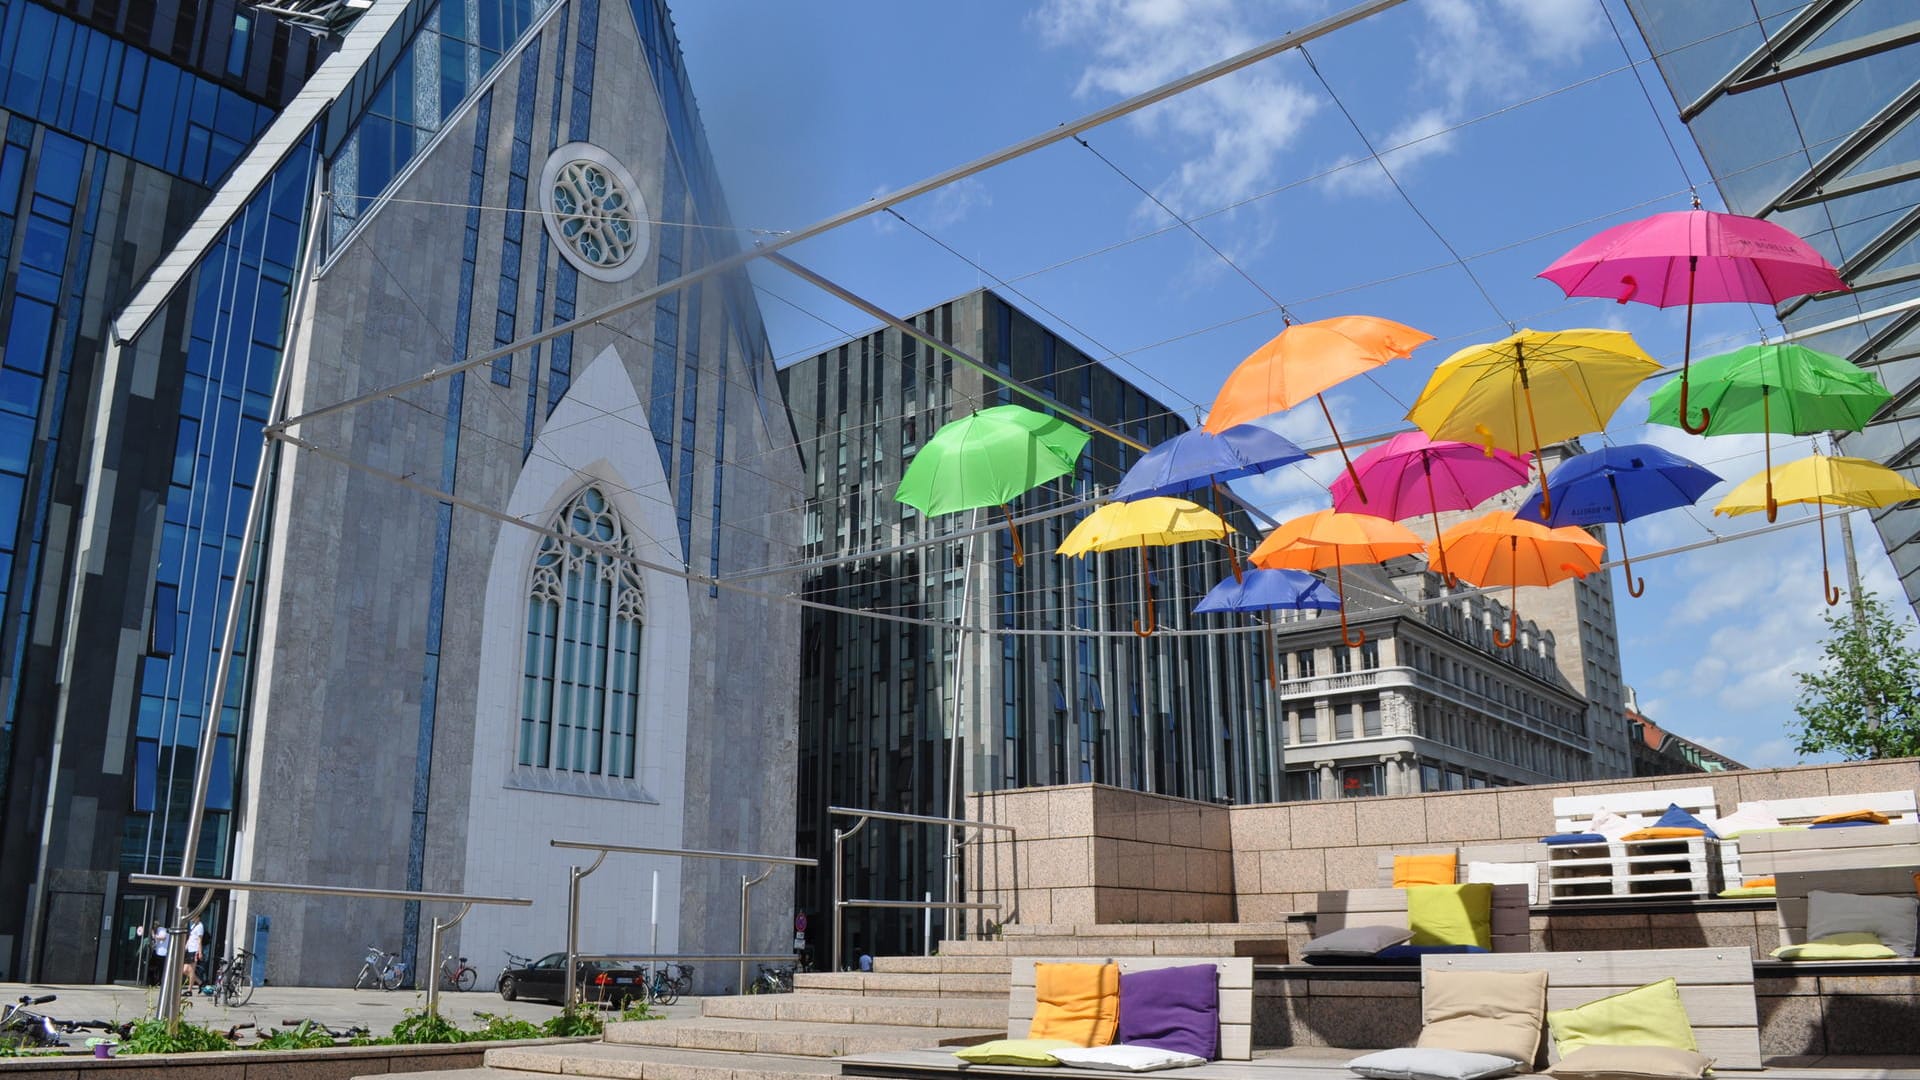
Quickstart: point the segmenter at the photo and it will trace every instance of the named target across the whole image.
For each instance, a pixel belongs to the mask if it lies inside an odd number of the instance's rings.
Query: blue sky
[[[1309,46],[1332,96],[1299,53],[1286,54],[1087,134],[1094,152],[1067,141],[900,207],[904,219],[959,253],[886,216],[870,218],[790,249],[788,255],[901,315],[1001,278],[1007,296],[1192,419],[1234,365],[1283,325],[1265,290],[1304,320],[1358,312],[1396,318],[1437,336],[1412,357],[1328,394],[1344,433],[1394,431],[1435,364],[1457,349],[1522,327],[1627,329],[1663,363],[1680,360],[1682,313],[1567,297],[1534,274],[1569,247],[1607,225],[1687,205],[1690,175],[1710,209],[1719,201],[1656,69],[1640,66],[1658,116],[1627,63],[1647,51],[1619,0],[1415,0]],[[1342,5],[1301,0],[997,0],[960,4],[701,0],[674,11],[694,88],[736,223],[763,229],[794,229],[1304,25]],[[1822,634],[1818,537],[1811,525],[1646,562],[1647,596],[1630,599],[1614,573],[1625,676],[1654,720],[1755,766],[1792,763],[1793,673],[1816,663]],[[795,359],[871,327],[872,320],[763,265],[755,273],[776,355]],[[1657,441],[1737,481],[1761,468],[1759,437],[1700,439],[1643,423],[1650,382],[1616,413],[1609,442]],[[1337,458],[1237,486],[1279,518],[1324,506]],[[1751,529],[1759,519],[1716,519],[1703,508],[1628,525],[1632,551],[1648,552]],[[1780,329],[1768,309],[1722,304],[1696,311],[1694,356],[1728,350]],[[1867,587],[1898,597],[1892,570],[1864,514],[1854,528]],[[1180,213],[1260,285],[1257,289],[1138,191],[1129,177]],[[1272,422],[1302,442],[1322,442],[1326,426],[1311,407]],[[1775,461],[1809,452],[1808,439],[1776,439]],[[1405,197],[1370,158],[1355,123],[1381,155]]]

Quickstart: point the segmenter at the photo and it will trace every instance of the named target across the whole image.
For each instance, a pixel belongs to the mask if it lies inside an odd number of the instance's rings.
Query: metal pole
[[[440,982],[440,946],[443,932],[458,924],[471,911],[472,903],[462,904],[458,914],[443,924],[437,916],[433,921],[430,942],[428,982],[426,993],[425,1012],[429,1017],[438,1018],[438,1001]]]
[[[923,891],[923,900],[929,905],[923,913],[923,956],[932,956],[932,891]]]
[[[564,998],[565,1007],[571,1008],[576,1002],[577,984],[576,959],[578,955],[579,907],[580,881],[598,869],[605,860],[608,851],[602,849],[593,863],[584,869],[577,866],[569,867],[569,889],[566,949],[565,993]]]
[[[187,812],[180,867],[182,877],[194,874],[225,699],[241,618],[249,568],[270,497],[267,484],[276,456],[263,438],[239,548],[239,561],[231,590],[217,658],[212,693],[201,728],[191,799]],[[318,254],[320,230],[327,218],[319,175],[315,175],[309,210],[311,220],[305,244],[305,265],[289,300],[288,347],[282,355],[269,417],[270,424],[284,419],[292,381],[295,332]],[[171,962],[163,967],[161,990],[162,1009],[169,1034],[178,1032],[182,973],[180,965]],[[176,923],[185,924],[190,899],[187,885],[176,888],[175,905]],[[186,926],[181,924],[172,932],[183,947]],[[265,574],[264,557],[258,565],[258,573]]]
[[[743,956],[748,952],[750,937],[750,888],[764,881],[773,874],[775,868],[770,866],[757,877],[749,879],[747,875],[741,875],[740,950]],[[738,966],[738,984],[741,994],[745,992],[747,984],[746,975],[746,963],[743,959]]]
[[[969,535],[967,541],[960,603],[955,619],[956,640],[953,673],[951,730],[948,742],[949,768],[948,804],[942,811],[955,819],[965,814],[964,798],[961,790],[963,773],[961,729],[966,647],[969,636],[965,630],[974,572],[976,535]],[[960,897],[958,852],[955,825],[950,824],[945,828],[946,894],[950,901]],[[964,936],[964,919],[961,920],[961,935],[953,934],[953,915],[943,917],[944,940],[953,940]],[[972,516],[973,526],[978,526],[980,511],[976,507]]]
[[[836,973],[840,971],[840,958],[844,948],[843,930],[845,901],[844,896],[844,862],[843,847],[844,843],[865,828],[869,819],[862,817],[853,828],[844,832],[836,828],[834,832],[833,886],[833,926],[832,955],[828,971]]]
[[[1851,615],[1856,635],[1864,642],[1866,632],[1865,613],[1858,565],[1850,521],[1851,513],[1844,511],[1838,515],[1849,594]],[[1870,730],[1877,730],[1881,725],[1881,715],[1870,698],[1867,704],[1867,725]]]

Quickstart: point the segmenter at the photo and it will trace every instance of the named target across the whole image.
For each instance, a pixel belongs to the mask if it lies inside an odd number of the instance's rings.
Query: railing
[[[569,867],[569,884],[566,950],[565,1001],[570,1005],[576,1000],[578,963],[583,959],[631,962],[641,960],[666,960],[720,962],[736,959],[739,963],[739,989],[745,991],[745,963],[768,958],[747,953],[750,931],[749,889],[765,880],[780,865],[817,867],[818,859],[791,856],[593,843],[552,839],[550,847],[594,851],[599,853],[590,867]],[[578,952],[579,880],[596,871],[610,853],[652,855],[724,861],[740,861],[768,864],[768,869],[756,878],[741,877],[741,952],[736,955],[597,954],[584,956]],[[650,949],[658,949],[656,940],[650,943]],[[655,902],[657,907],[657,877],[655,883]],[[791,959],[790,954],[772,959]],[[657,919],[654,926],[657,937]]]
[[[370,899],[390,899],[411,902],[447,902],[461,904],[460,912],[452,920],[443,923],[436,917],[433,925],[425,1008],[429,1016],[437,1016],[439,970],[439,943],[442,932],[462,920],[474,904],[531,907],[531,899],[401,890],[390,890],[348,886],[258,882],[143,874],[130,874],[128,884],[169,886],[184,890],[203,888],[207,891],[198,904],[193,904],[182,921],[186,924],[169,931],[181,941],[192,922],[208,904],[215,892],[271,892]],[[164,966],[163,990],[157,1010],[165,1018],[170,1033],[177,1030],[182,995],[174,988],[179,966],[170,963]]]
[[[844,952],[843,941],[844,910],[849,907],[921,910],[1002,910],[998,903],[967,902],[949,899],[945,901],[901,901],[872,898],[844,898],[844,862],[842,856],[843,843],[863,830],[871,819],[946,826],[959,830],[970,828],[1016,833],[1015,827],[1002,824],[933,816],[829,806],[830,815],[854,817],[859,821],[849,830],[834,829],[834,876],[833,945],[829,971],[840,972],[840,956]],[[947,855],[948,860],[958,859],[958,849],[967,840],[956,840]],[[950,889],[955,875],[949,875]]]

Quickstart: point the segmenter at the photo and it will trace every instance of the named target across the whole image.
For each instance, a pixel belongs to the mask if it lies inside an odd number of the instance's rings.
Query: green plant
[[[398,1044],[432,1044],[465,1042],[468,1037],[456,1024],[440,1016],[427,1014],[424,1010],[407,1009],[402,1020],[393,1027],[390,1040]]]
[[[1796,674],[1802,693],[1795,707],[1801,721],[1796,731],[1796,750],[1803,754],[1831,752],[1852,760],[1920,755],[1920,650],[1909,644],[1912,624],[1895,618],[1874,593],[1856,594],[1848,608],[1824,615],[1830,634],[1824,645],[1824,664],[1821,670]]]
[[[229,1050],[234,1048],[233,1043],[220,1033],[199,1025],[181,1022],[174,1034],[168,1034],[166,1020],[150,1017],[134,1021],[129,1035],[120,1046],[120,1052],[125,1055],[186,1053]]]
[[[334,1040],[324,1029],[318,1029],[309,1021],[303,1021],[295,1027],[282,1029],[269,1029],[252,1045],[251,1049],[270,1050],[308,1049],[335,1046]]]
[[[576,1003],[566,1006],[561,1013],[547,1020],[541,1027],[546,1037],[571,1037],[596,1036],[603,1033],[604,1023],[594,1007]]]
[[[631,1022],[664,1019],[664,1015],[654,1012],[650,1004],[641,998],[631,1002],[618,1016],[618,1020],[622,1022]]]
[[[482,1011],[477,1011],[472,1014],[481,1026],[467,1036],[474,1041],[491,1041],[533,1039],[543,1037],[539,1026],[529,1021],[515,1017],[500,1015]]]

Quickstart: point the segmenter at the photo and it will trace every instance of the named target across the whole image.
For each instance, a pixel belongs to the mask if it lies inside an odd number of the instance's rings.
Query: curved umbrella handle
[[[1152,636],[1157,628],[1157,622],[1154,597],[1152,592],[1148,567],[1148,550],[1143,542],[1140,552],[1140,579],[1141,591],[1146,601],[1146,621],[1144,627],[1138,617],[1133,620],[1133,632],[1142,639]]]
[[[1358,648],[1365,644],[1367,637],[1364,629],[1355,628],[1352,632],[1355,636],[1349,636],[1349,631],[1344,604],[1341,609],[1341,637],[1344,644],[1350,648]]]
[[[1506,636],[1503,640],[1498,630],[1494,631],[1493,642],[1497,648],[1505,649],[1513,647],[1517,640],[1517,612],[1510,610],[1509,626]]]
[[[1631,564],[1631,558],[1627,548],[1624,530],[1624,521],[1617,524],[1619,533],[1623,572],[1630,596],[1638,598],[1644,595],[1645,587],[1644,578],[1635,578]],[[1616,507],[1620,506],[1616,487],[1615,495]],[[1610,476],[1608,482],[1613,483]]]
[[[1244,583],[1244,574],[1237,552],[1230,535],[1222,535],[1221,541],[1226,549],[1231,570],[1236,583]],[[1218,482],[1213,482],[1211,486],[1217,510],[1222,510],[1225,505],[1225,499]]]
[[[1339,561],[1339,545],[1335,544],[1335,564],[1337,588],[1340,599],[1339,611],[1341,639],[1349,648],[1358,648],[1366,642],[1365,630],[1354,631],[1358,634],[1357,640],[1349,635],[1344,590],[1344,564]]]
[[[1824,502],[1815,501],[1821,542],[1823,582],[1823,590],[1827,605],[1831,607],[1838,604],[1840,597],[1840,591],[1832,585],[1824,527]]]
[[[1019,530],[1015,523],[1009,504],[1002,504],[1002,508],[1013,543],[1013,559],[1016,567],[1024,567],[1024,549]]]
[[[1839,589],[1832,585],[1829,571],[1823,568],[1824,589],[1826,598],[1826,605],[1831,606],[1836,606],[1842,597]]]

